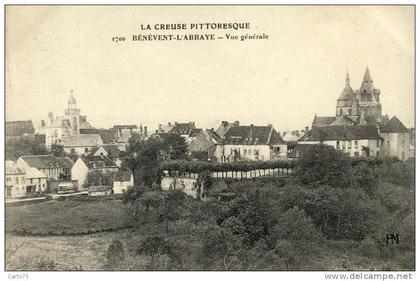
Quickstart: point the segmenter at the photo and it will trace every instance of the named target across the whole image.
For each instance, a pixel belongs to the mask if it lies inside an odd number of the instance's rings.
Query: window
[[[339,110],[340,114],[339,113],[340,116],[343,115],[343,109],[341,109]]]
[[[17,176],[15,179],[16,184],[20,183],[19,182],[19,178]]]
[[[357,150],[355,153],[354,151],[354,156],[357,157],[359,156],[359,152]]]
[[[356,139],[354,142],[354,148],[357,149],[358,149],[358,142]]]
[[[376,146],[379,147],[380,147],[380,139],[377,139],[377,143]]]
[[[254,155],[258,156],[259,154],[259,150],[255,149],[254,151]]]
[[[340,141],[336,141],[336,149],[340,149]]]
[[[89,148],[85,148],[85,153],[88,153],[89,152]]]
[[[6,182],[10,182],[11,180],[10,176],[9,178],[8,176],[6,179]]]
[[[351,149],[352,147],[352,143],[350,139],[348,142],[348,149]]]
[[[376,156],[379,156],[379,151],[377,151],[376,154]]]

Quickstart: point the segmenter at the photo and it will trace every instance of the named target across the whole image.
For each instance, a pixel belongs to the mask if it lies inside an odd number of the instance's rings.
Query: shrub
[[[123,245],[121,241],[117,239],[114,239],[109,246],[107,250],[106,257],[106,263],[105,268],[108,269],[113,269],[117,268],[121,261],[124,260],[124,249]]]

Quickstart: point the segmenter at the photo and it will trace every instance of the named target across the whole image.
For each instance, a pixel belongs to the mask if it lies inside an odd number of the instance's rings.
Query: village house
[[[234,162],[247,160],[250,161],[265,161],[286,159],[287,153],[287,146],[277,131],[271,125],[265,126],[255,126],[252,124],[249,126],[234,126],[230,128],[216,145],[215,156],[218,162]]]
[[[26,194],[42,193],[47,191],[47,176],[42,172],[36,168],[32,167],[28,168],[30,169],[25,170],[26,190]]]
[[[118,145],[112,144],[108,144],[110,145],[103,145],[99,147],[95,148],[91,151],[91,155],[98,156],[107,156],[113,161],[117,164],[118,167],[121,167],[121,163],[122,163],[121,157],[123,152],[119,149]]]
[[[387,122],[381,125],[379,129],[380,136],[384,139],[383,148],[383,155],[390,156],[395,156],[402,160],[405,160],[410,157],[411,152],[410,145],[410,132],[402,123],[398,118],[394,116]]]
[[[5,127],[5,131],[6,141],[10,139],[15,139],[25,137],[34,137],[35,130],[33,124],[31,120],[26,120],[28,121],[6,121]]]
[[[108,157],[104,155],[100,156],[87,155],[83,155],[77,159],[71,170],[71,180],[78,180],[78,188],[80,189],[84,188],[86,183],[89,172],[94,171],[98,171],[102,173],[112,173],[117,171],[118,167],[115,162],[114,162]]]
[[[221,137],[232,127],[236,126],[236,127],[240,125],[239,121],[236,121],[232,123],[230,123],[227,121],[222,121],[221,124],[215,132]]]
[[[298,141],[298,145],[303,144],[323,144],[331,146],[343,152],[347,155],[352,157],[365,156],[380,156],[383,139],[379,134],[378,128],[373,125],[366,125],[364,126],[338,126],[314,127]]]
[[[188,147],[189,155],[190,159],[202,160],[206,161],[212,158],[214,155],[215,148],[217,143],[220,139],[220,136],[212,129],[208,130],[198,129],[193,129],[190,134],[188,141]]]
[[[80,135],[75,135],[62,138],[62,142],[61,143],[63,146],[65,152],[70,154],[70,153],[74,154],[74,153],[78,155],[89,154],[92,148],[102,146],[103,144],[102,140],[99,134],[78,134]]]
[[[22,197],[26,195],[26,189],[25,174],[24,170],[20,168],[12,161],[5,161],[5,198],[8,199],[17,198]]]
[[[32,167],[38,170],[45,175],[46,175],[48,180],[56,180],[54,181],[63,180],[68,180],[71,176],[71,170],[74,163],[69,157],[58,157],[51,155],[32,155],[30,156],[21,156],[17,161],[17,166],[22,169],[26,171]]]
[[[114,173],[113,180],[113,193],[116,194],[120,194],[126,192],[129,187],[133,187],[134,185],[134,179],[133,175],[131,171],[118,171]]]
[[[186,141],[188,141],[188,139],[193,130],[196,129],[195,124],[195,122],[181,123],[175,122],[174,126],[173,127],[170,132],[170,133],[179,135],[185,138]]]

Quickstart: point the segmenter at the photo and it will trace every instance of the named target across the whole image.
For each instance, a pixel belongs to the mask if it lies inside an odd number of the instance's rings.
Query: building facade
[[[271,125],[265,126],[255,126],[252,124],[249,126],[234,126],[230,128],[216,145],[214,155],[218,162],[258,161],[282,160],[287,158],[287,145],[283,140],[280,135]]]

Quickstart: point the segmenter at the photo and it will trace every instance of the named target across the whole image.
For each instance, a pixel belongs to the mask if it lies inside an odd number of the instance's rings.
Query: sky
[[[159,123],[196,121],[196,127],[217,128],[222,120],[259,125],[273,124],[277,130],[301,129],[311,125],[314,116],[335,116],[336,101],[345,85],[346,70],[350,74],[350,84],[354,90],[359,89],[365,69],[368,65],[375,87],[381,90],[382,113],[396,116],[408,127],[414,126],[414,7],[408,6],[258,6],[164,7],[160,6],[88,7],[68,6],[32,7],[8,6],[6,10],[6,120],[35,120],[46,119],[50,111],[57,115],[63,115],[71,90],[83,115],[87,115],[89,123],[98,128],[107,128],[117,124],[143,124],[154,130]],[[254,34],[266,34],[270,38],[263,40],[166,41],[140,42],[131,41],[132,34],[201,34],[213,32],[216,36]],[[250,23],[250,30],[185,30],[171,31],[141,30],[141,25],[161,23]],[[116,43],[111,41],[114,36],[125,37],[127,41]]]

